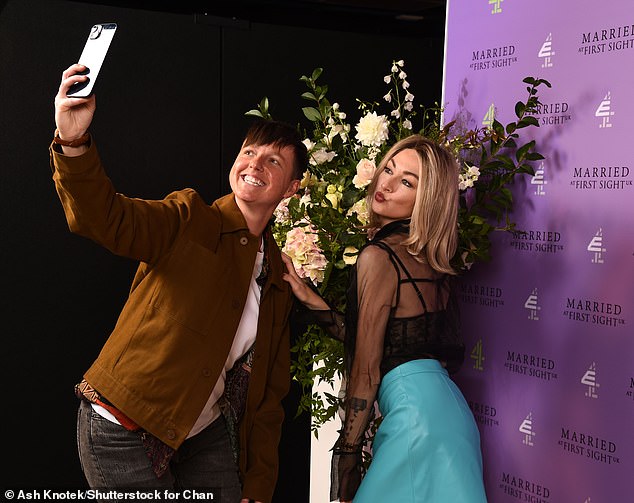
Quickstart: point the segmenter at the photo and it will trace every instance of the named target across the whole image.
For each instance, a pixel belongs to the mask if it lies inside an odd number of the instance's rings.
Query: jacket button
[[[248,244],[248,238],[246,236],[242,236],[239,241],[242,246],[243,244],[243,246]]]
[[[168,439],[172,440],[176,438],[176,434],[174,430],[170,429],[167,430],[167,435]]]
[[[211,373],[211,372],[208,368],[204,368],[202,371],[202,375],[205,377],[210,377]]]

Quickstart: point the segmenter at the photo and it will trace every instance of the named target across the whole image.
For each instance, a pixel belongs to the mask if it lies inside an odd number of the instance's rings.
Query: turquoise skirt
[[[373,445],[373,459],[354,499],[354,503],[407,502],[432,503],[487,503],[483,481],[482,462],[479,433],[472,414],[461,392],[438,361],[429,359],[411,361],[396,367],[385,375],[379,388],[378,403],[383,419],[376,433]]]

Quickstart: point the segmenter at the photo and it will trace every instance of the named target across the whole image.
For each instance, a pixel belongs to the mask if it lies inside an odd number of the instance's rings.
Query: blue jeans
[[[153,491],[158,490],[162,496],[165,490],[183,495],[187,501],[192,490],[212,492],[214,503],[238,503],[242,497],[237,467],[234,462],[224,419],[222,415],[204,430],[184,442],[172,457],[169,468],[159,479],[154,472],[138,432],[129,431],[123,427],[104,418],[94,411],[86,400],[81,400],[78,412],[77,429],[77,438],[80,461],[85,476],[91,489],[102,491],[123,490]]]

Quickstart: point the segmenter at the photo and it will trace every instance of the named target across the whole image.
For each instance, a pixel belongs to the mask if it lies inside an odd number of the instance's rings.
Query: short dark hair
[[[304,172],[308,165],[308,154],[306,146],[302,143],[302,139],[297,129],[287,123],[273,120],[256,120],[249,128],[245,136],[244,145],[274,145],[280,148],[289,147],[293,148],[295,160],[293,167],[292,178],[301,180]]]

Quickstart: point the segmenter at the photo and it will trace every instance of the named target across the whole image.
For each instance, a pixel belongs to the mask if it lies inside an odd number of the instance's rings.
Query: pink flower
[[[324,277],[324,272],[328,262],[318,244],[318,235],[315,229],[311,226],[299,226],[292,229],[287,233],[286,240],[282,251],[288,255],[292,260],[299,277],[310,279],[316,285],[323,281]]]

